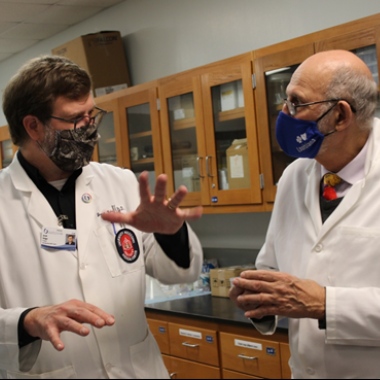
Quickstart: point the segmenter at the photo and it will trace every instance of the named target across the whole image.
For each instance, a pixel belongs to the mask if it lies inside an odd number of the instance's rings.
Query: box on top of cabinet
[[[126,87],[131,86],[130,78],[125,54],[122,39],[119,31],[101,31],[101,32],[84,35],[72,40],[52,49],[52,54],[63,56],[71,60],[86,70],[91,75],[93,84],[93,90],[96,96],[103,95]]]
[[[246,138],[242,139],[235,139],[230,146],[226,151],[227,161],[227,167],[228,181],[229,189],[241,189],[250,187],[249,165],[248,158],[248,152],[247,139]]]
[[[252,265],[242,266],[232,266],[228,267],[211,269],[210,272],[211,296],[226,297],[228,298],[229,294],[229,290],[231,286],[230,281],[232,278],[237,277],[245,270],[256,269],[253,264]]]

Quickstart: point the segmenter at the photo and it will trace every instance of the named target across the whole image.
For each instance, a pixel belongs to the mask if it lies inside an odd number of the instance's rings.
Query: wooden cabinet
[[[378,83],[378,67],[380,60],[380,15],[375,15],[253,51],[113,93],[96,99],[97,105],[109,111],[100,128],[102,138],[94,154],[95,160],[130,168],[138,174],[145,169],[149,172],[152,186],[158,173],[165,172],[168,176],[168,197],[182,184],[190,190],[182,206],[204,205],[204,213],[251,212],[272,211],[278,181],[284,170],[294,159],[286,155],[278,145],[275,135],[276,119],[283,106],[283,100],[286,96],[286,88],[291,76],[301,62],[316,52],[331,49],[350,49],[366,62]]]
[[[281,370],[282,378],[285,379],[291,379],[291,373],[289,365],[290,354],[290,350],[289,345],[290,344],[281,342],[280,344],[281,364]]]
[[[221,377],[219,368],[199,363],[194,362],[171,356],[163,355],[164,362],[169,372],[170,378],[175,379],[220,379]]]
[[[190,325],[183,323],[166,322],[152,318],[148,318],[149,327],[157,342],[164,359],[165,364],[172,378],[190,379],[193,378],[205,378],[216,379],[221,378],[219,366],[219,349],[217,333],[216,329],[203,328],[199,326]]]
[[[219,365],[217,330],[206,329],[183,324],[169,323],[169,325],[170,355],[180,357],[194,361],[218,367]]]
[[[161,108],[161,125],[165,171],[169,177],[169,188],[173,191],[182,183],[188,187],[189,193],[184,204],[190,206],[202,204],[211,213],[220,206],[232,206],[231,211],[238,209],[233,206],[250,205],[261,205],[262,201],[254,99],[252,83],[252,53],[247,53],[235,57],[159,80],[159,92]],[[223,207],[221,211],[226,212],[229,208]]]
[[[17,149],[17,147],[13,145],[11,139],[8,127],[7,125],[0,127],[0,169],[2,169],[8,166],[11,162],[13,158],[13,156]]]
[[[116,93],[112,93],[95,99],[97,106],[107,111],[99,128],[101,138],[94,151],[94,161],[104,162],[131,169],[137,176],[143,171],[148,171],[151,190],[153,191],[156,177],[163,172],[163,168],[159,114],[157,103],[158,98],[157,91],[157,83],[153,81],[125,89]]]
[[[312,43],[300,46],[289,48],[286,50],[272,53],[255,59],[256,85],[257,124],[260,126],[258,135],[259,141],[261,166],[264,178],[264,198],[266,203],[273,203],[276,193],[277,183],[283,171],[294,159],[286,155],[282,150],[277,142],[275,134],[275,127],[278,114],[282,109],[284,98],[286,98],[286,88],[290,80],[292,74],[302,61],[314,53],[314,47]]]
[[[371,70],[375,80],[379,83],[378,77],[380,57],[380,26],[380,15],[375,15],[287,41],[254,51],[254,63],[257,85],[255,94],[260,160],[264,183],[263,200],[265,205],[270,207],[274,200],[278,181],[284,170],[294,159],[286,155],[280,148],[275,137],[275,126],[278,113],[282,109],[286,88],[292,74],[301,62],[316,52],[334,49],[343,49],[352,51],[364,60]],[[380,103],[376,114],[380,115]]]
[[[220,339],[223,369],[232,370],[250,375],[258,376],[264,378],[272,378],[276,379],[281,378],[281,360],[280,347],[279,343],[255,338],[253,339],[246,336],[220,332]]]
[[[174,315],[148,310],[146,313],[150,330],[156,339],[162,353],[164,362],[172,378],[184,379],[209,378],[290,378],[290,371],[287,364],[290,355],[288,345],[287,330],[280,330],[273,335],[265,337],[259,333],[250,325],[231,324],[227,322],[198,318]]]

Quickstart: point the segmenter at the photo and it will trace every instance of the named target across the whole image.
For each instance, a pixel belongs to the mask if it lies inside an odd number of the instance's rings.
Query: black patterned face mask
[[[100,137],[97,131],[97,125],[92,125],[88,124],[88,125],[75,129],[65,130],[55,130],[48,126],[47,125],[45,138],[42,144],[40,144],[42,149],[54,163],[59,168],[63,171],[72,172],[87,165],[90,161],[96,144]]]

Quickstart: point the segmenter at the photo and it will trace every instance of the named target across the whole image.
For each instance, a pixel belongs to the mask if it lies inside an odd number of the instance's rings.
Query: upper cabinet
[[[259,164],[253,83],[252,57],[251,52],[180,74],[159,80],[159,92],[161,108],[161,124],[164,164],[165,171],[169,177],[169,187],[172,192],[182,184],[187,186],[189,193],[184,202],[189,206],[203,204],[208,212],[222,206],[262,205]],[[235,206],[231,210],[238,210]],[[227,210],[224,206],[223,211]]]
[[[254,65],[257,86],[255,94],[260,158],[264,187],[263,193],[264,207],[270,210],[274,201],[278,182],[284,170],[294,159],[286,155],[278,145],[275,135],[275,128],[277,117],[283,106],[283,102],[286,97],[286,89],[292,74],[302,61],[316,52],[334,49],[350,50],[359,56],[368,66],[371,70],[374,78],[379,86],[380,30],[380,15],[373,16],[304,36],[260,49],[254,52]],[[380,116],[380,104],[377,112]]]
[[[6,125],[0,127],[0,169],[2,169],[8,166],[11,162],[13,158],[13,156],[17,149],[17,147],[13,145],[11,139],[8,126]]]
[[[94,152],[93,159],[101,163],[106,163],[121,167],[125,167],[125,160],[123,152],[124,151],[123,147],[125,139],[125,129],[120,123],[119,117],[118,98],[114,98],[105,96],[96,99],[96,105],[108,112],[104,115],[99,127],[100,140],[96,146]]]
[[[204,213],[272,211],[278,182],[284,170],[294,159],[286,155],[277,143],[275,133],[276,120],[286,97],[286,89],[293,73],[304,60],[319,51],[333,49],[344,49],[352,51],[364,60],[371,70],[375,79],[379,84],[380,32],[380,18],[379,14],[266,47],[247,53],[113,93],[96,99],[97,105],[108,111],[100,127],[101,139],[93,156],[96,160],[132,169],[137,175],[143,171],[148,171],[152,192],[156,176],[164,171],[168,177],[167,195],[171,196],[180,185],[185,185],[189,191],[182,206],[204,205]]]
[[[277,117],[283,106],[284,100],[286,97],[286,88],[290,80],[292,74],[302,61],[314,53],[314,45],[311,43],[297,47],[292,47],[283,51],[274,52],[258,58],[254,60],[256,76],[256,110],[259,141],[260,159],[263,176],[264,186],[264,199],[266,203],[273,203],[275,197],[278,181],[281,176],[283,171],[294,159],[286,155],[282,150],[277,142],[275,134],[275,128]]]
[[[161,137],[159,119],[157,87],[155,81],[141,85],[132,87],[123,96],[119,98],[119,104],[120,124],[124,126],[126,135],[123,146],[123,150],[125,166],[129,168],[138,176],[144,171],[148,171],[150,188],[153,193],[157,175],[163,172]]]
[[[130,169],[138,176],[144,171],[148,172],[151,192],[154,188],[156,176],[163,172],[160,129],[159,124],[159,113],[157,105],[158,98],[156,82],[140,84],[115,93],[96,98],[96,105],[107,111],[99,128],[100,139],[94,153],[94,160],[100,162],[107,163]]]

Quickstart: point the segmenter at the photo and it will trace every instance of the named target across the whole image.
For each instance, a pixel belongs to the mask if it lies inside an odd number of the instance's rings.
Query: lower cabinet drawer
[[[171,355],[215,366],[219,366],[218,346],[217,331],[206,329],[190,326],[173,323],[169,322],[170,355]]]
[[[219,368],[199,363],[195,363],[185,359],[170,357],[172,356],[162,355],[164,362],[169,373],[171,379],[221,379],[220,369]]]
[[[169,354],[170,352],[169,343],[169,339],[168,322],[161,321],[159,320],[155,320],[147,318],[147,321],[150,329],[152,333],[155,338],[160,349],[161,353]]]
[[[251,375],[240,373],[228,370],[222,370],[222,378],[225,379],[260,379],[260,377],[258,377]]]
[[[291,379],[291,371],[288,363],[290,358],[290,351],[289,344],[287,343],[280,343],[281,359],[282,379]]]
[[[220,337],[222,364],[223,369],[230,370],[260,377],[277,379],[281,378],[281,366],[280,343],[269,341],[238,335],[221,332]]]

